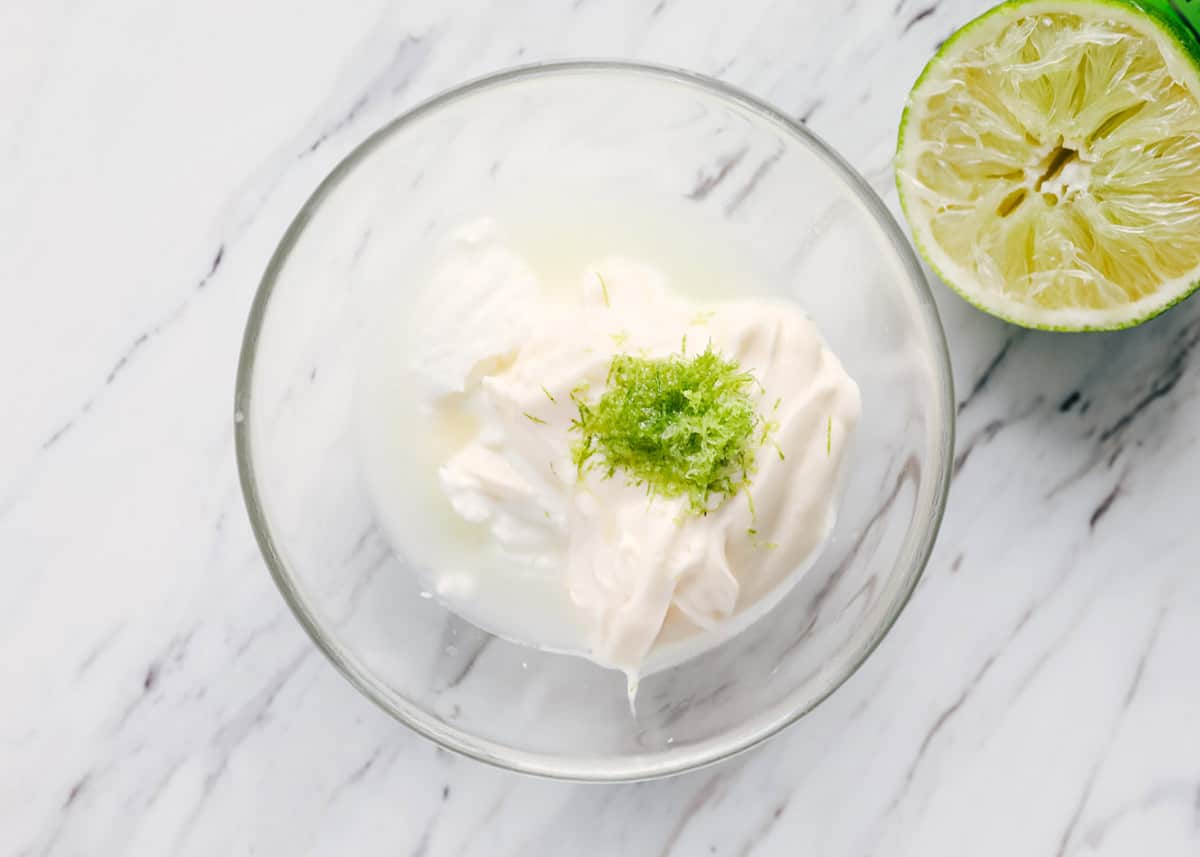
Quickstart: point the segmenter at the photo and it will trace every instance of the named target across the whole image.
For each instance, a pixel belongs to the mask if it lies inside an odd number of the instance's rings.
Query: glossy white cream
[[[636,260],[612,255],[593,260],[570,284],[543,284],[521,257],[498,241],[489,223],[480,221],[461,230],[435,270],[417,316],[423,321],[412,345],[409,369],[423,410],[424,431],[439,434],[443,461],[424,460],[425,469],[435,468],[444,506],[469,525],[491,561],[441,557],[426,563],[436,592],[453,608],[496,633],[549,648],[573,651],[631,675],[676,662],[726,637],[774,601],[814,558],[834,523],[842,462],[860,410],[859,391],[803,312],[790,303],[752,299],[697,303],[677,298],[662,271]],[[571,459],[572,423],[578,411],[570,393],[585,387],[590,398],[602,392],[613,356],[621,352],[659,358],[710,346],[752,372],[758,383],[751,394],[763,418],[779,423],[770,443],[759,447],[750,487],[701,517],[690,513],[684,498],[651,497],[645,489],[592,470],[581,477]],[[388,487],[375,478],[374,492],[392,529],[413,531],[399,519],[403,509],[389,500],[402,486]]]

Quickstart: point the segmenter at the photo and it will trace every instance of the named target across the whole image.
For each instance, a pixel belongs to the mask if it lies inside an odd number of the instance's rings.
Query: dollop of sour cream
[[[814,558],[834,525],[843,460],[860,411],[860,391],[803,312],[791,303],[754,299],[698,303],[676,297],[661,271],[634,258],[598,257],[572,284],[542,284],[522,258],[499,242],[490,223],[481,220],[457,232],[453,250],[436,270],[419,312],[423,319],[413,369],[422,381],[426,405],[438,417],[469,418],[476,431],[439,469],[440,485],[455,514],[487,530],[505,554],[522,566],[560,574],[592,661],[625,671],[633,682],[654,645],[715,630],[780,586]],[[578,396],[602,394],[614,355],[627,354],[653,359],[698,352],[708,348],[734,360],[757,381],[748,391],[771,434],[756,454],[748,485],[701,515],[690,508],[687,497],[660,497],[603,468],[578,468],[572,456]],[[469,600],[470,591],[452,593]]]

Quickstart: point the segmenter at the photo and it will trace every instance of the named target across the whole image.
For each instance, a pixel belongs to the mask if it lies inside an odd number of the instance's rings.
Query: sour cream
[[[729,636],[779,597],[815,559],[835,522],[841,472],[860,409],[859,390],[802,311],[792,303],[759,299],[695,302],[680,297],[664,272],[643,259],[612,255],[591,259],[568,282],[544,283],[521,254],[504,243],[489,220],[460,229],[436,266],[414,315],[422,322],[412,333],[402,375],[420,412],[408,430],[437,436],[405,464],[436,476],[426,520],[439,514],[458,520],[442,534],[471,548],[418,550],[415,558],[436,593],[453,609],[495,633],[545,648],[572,652],[635,676],[687,657]],[[757,381],[749,393],[763,420],[772,422],[771,442],[757,450],[749,485],[702,516],[691,511],[686,497],[665,498],[601,468],[581,471],[571,456],[579,391],[602,394],[613,358],[622,353],[653,359],[696,353],[707,347],[735,361]],[[396,482],[395,437],[379,427],[397,422],[374,398],[401,392],[394,381],[376,381],[361,388],[365,470],[385,525],[405,546],[413,544],[413,503],[396,499],[414,484]]]

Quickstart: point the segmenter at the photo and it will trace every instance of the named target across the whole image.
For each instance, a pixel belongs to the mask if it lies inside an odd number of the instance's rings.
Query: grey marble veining
[[[615,787],[576,786],[520,778],[443,752],[394,723],[354,692],[310,646],[265,573],[243,512],[234,467],[229,402],[241,330],[260,272],[289,219],[326,171],[373,129],[423,98],[474,75],[519,63],[575,56],[628,56],[712,73],[771,101],[838,147],[895,210],[890,162],[903,96],[936,44],[987,4],[978,0],[684,2],[364,3],[21,2],[0,11],[7,46],[0,60],[0,240],[8,311],[0,315],[0,386],[8,402],[0,447],[0,548],[6,597],[0,603],[0,855],[154,854],[651,855],[1193,855],[1200,852],[1200,691],[1193,655],[1200,647],[1200,536],[1193,521],[1200,474],[1200,305],[1193,301],[1130,333],[1068,337],[1022,332],[980,314],[935,284],[953,356],[960,401],[955,483],[940,542],[914,599],[881,648],[839,693],[779,738],[726,764],[666,781]]]

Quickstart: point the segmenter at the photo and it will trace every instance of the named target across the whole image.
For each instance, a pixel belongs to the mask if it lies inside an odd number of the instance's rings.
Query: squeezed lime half
[[[1108,330],[1138,325],[1183,299],[1200,285],[1200,44],[1189,29],[1196,25],[1165,0],[1013,0],[996,7],[962,28],[942,46],[914,85],[901,123],[896,164],[901,201],[919,249],[944,281],[979,308],[1022,326],[1063,331]]]

